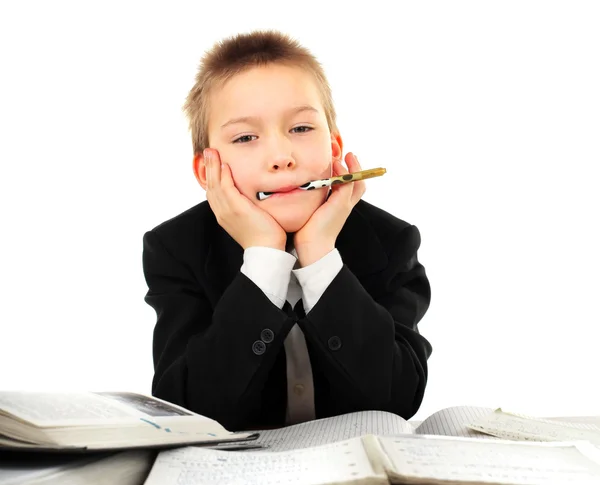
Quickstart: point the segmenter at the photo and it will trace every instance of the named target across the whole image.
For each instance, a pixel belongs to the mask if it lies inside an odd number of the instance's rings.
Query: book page
[[[370,434],[375,435],[396,435],[414,432],[412,426],[400,416],[382,411],[364,411],[311,421],[278,429],[260,431],[260,435],[254,444],[265,446],[268,451],[283,451],[317,446],[349,439]]]
[[[363,483],[388,484],[387,478],[382,472],[378,474],[374,471],[360,438],[307,449],[284,452],[235,452],[189,447],[160,452],[144,485],[193,485],[197,484],[214,485],[226,483],[250,485],[290,484],[319,485],[342,483],[355,484]]]
[[[585,417],[581,416],[565,417],[558,418],[554,417],[550,418],[535,417],[522,414],[503,411],[499,409],[500,413],[501,412],[530,420],[534,420],[562,427],[583,429],[596,430],[600,431],[600,416],[594,417],[589,416]]]
[[[479,417],[468,426],[477,431],[484,432],[500,438],[533,441],[563,441],[586,440],[600,447],[600,427],[592,424],[569,422],[558,422],[553,420],[523,416],[504,412],[499,409],[492,413]]]
[[[499,440],[484,440],[464,438],[448,438],[440,436],[426,436],[413,435],[401,437],[378,439],[392,466],[388,473],[393,478],[392,483],[485,483],[531,485],[553,484],[558,485],[589,485],[600,482],[600,462],[595,461],[581,451],[578,445],[571,443],[528,443]]]
[[[600,416],[568,416],[564,417],[556,417],[546,418],[552,421],[555,421],[569,423],[575,423],[592,424],[600,428]]]
[[[143,416],[151,418],[193,416],[199,416],[182,408],[150,396],[121,392],[109,393],[69,392],[0,391],[0,414],[12,415],[22,420],[30,422],[38,426],[65,426],[81,424],[99,424],[110,422],[126,421]]]
[[[103,453],[90,455],[78,454],[39,453],[33,454],[27,453],[2,455],[0,462],[0,485],[40,485],[61,483],[66,484],[123,485],[140,485],[148,474],[156,453],[142,450],[130,450],[117,453]]]
[[[476,419],[487,414],[493,413],[493,408],[458,406],[443,409],[434,413],[422,422],[415,430],[416,434],[438,435],[449,436],[467,437],[487,439],[495,439],[491,436],[471,429],[467,426]]]
[[[217,421],[191,412],[183,408],[150,396],[125,392],[105,393],[77,392],[32,392],[0,391],[0,447],[26,448],[56,448],[119,449],[137,446],[141,447],[162,446],[173,444],[212,443],[222,441],[250,440],[255,433],[231,433],[223,428]]]

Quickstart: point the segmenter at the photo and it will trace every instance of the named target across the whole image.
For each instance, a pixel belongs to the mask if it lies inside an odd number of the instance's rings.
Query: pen
[[[311,181],[296,188],[302,190],[311,190],[325,187],[329,187],[333,185],[353,182],[370,178],[381,176],[386,173],[386,168],[374,168],[352,173],[336,176],[330,178]],[[276,192],[257,192],[257,200],[264,200],[274,194]]]

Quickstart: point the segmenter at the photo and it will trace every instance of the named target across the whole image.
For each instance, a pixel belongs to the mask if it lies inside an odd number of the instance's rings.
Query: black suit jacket
[[[219,226],[208,202],[203,202],[145,233],[143,239],[143,269],[149,289],[144,300],[155,309],[157,316],[153,342],[154,374],[152,389],[154,395],[216,420],[231,431],[284,426],[287,396],[286,367],[284,340],[296,321],[306,338],[314,379],[316,418],[364,410],[386,410],[408,419],[417,411],[422,401],[427,379],[427,360],[431,352],[430,343],[418,333],[417,325],[430,304],[430,286],[423,267],[416,259],[421,237],[417,228],[364,201],[360,201],[352,211],[335,244],[345,265],[309,313],[282,310],[273,304],[257,286],[240,271],[244,250]]]

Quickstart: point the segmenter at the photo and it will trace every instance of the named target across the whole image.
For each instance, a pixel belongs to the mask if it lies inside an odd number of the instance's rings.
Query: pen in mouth
[[[289,192],[296,189],[305,190],[312,190],[327,187],[338,184],[349,183],[355,181],[381,176],[386,173],[386,168],[375,168],[347,174],[336,176],[330,178],[311,181],[297,187],[292,186],[284,187],[273,192],[257,192],[256,196],[259,201],[265,200],[275,194]]]

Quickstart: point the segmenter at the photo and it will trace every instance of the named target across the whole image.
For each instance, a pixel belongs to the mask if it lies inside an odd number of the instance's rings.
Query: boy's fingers
[[[335,161],[334,164],[334,175],[337,176],[343,175],[348,173],[348,171],[343,165],[340,161]],[[348,183],[344,184],[334,184],[332,187],[332,191],[348,190],[348,186],[353,184],[351,183]]]
[[[340,161],[336,160],[333,163],[333,176],[337,176],[342,175],[345,173],[344,167],[342,165]]]
[[[337,193],[336,200],[349,202],[351,199],[353,191],[353,186],[356,182],[349,182],[351,183],[340,184],[336,184],[332,186],[332,192]],[[343,165],[340,161],[334,161],[334,168],[337,175],[343,175],[349,173],[347,169]]]
[[[227,164],[222,164],[221,167],[221,184],[224,189],[232,187],[235,185],[234,183],[232,174],[230,166]]]
[[[230,166],[227,164],[222,164],[221,167],[221,182],[219,187],[219,191],[223,200],[226,205],[231,208],[239,204],[239,199],[242,195],[239,191],[235,185],[232,174]]]
[[[214,183],[215,183],[213,174],[212,165],[212,155],[208,149],[205,149],[203,153],[204,161],[205,166],[206,170],[207,186],[210,191],[214,188]]]
[[[205,149],[204,154],[207,176],[207,185],[209,189],[214,190],[218,189],[220,186],[221,169],[220,168],[220,158],[218,154],[215,150]]]
[[[355,204],[358,202],[366,190],[366,185],[364,181],[357,181],[352,183],[353,189],[351,199],[352,203]],[[350,172],[354,173],[362,170],[360,164],[356,155],[352,153],[348,153],[345,158],[347,164]]]
[[[210,178],[209,167],[206,155],[206,151],[203,151],[202,158],[202,163],[204,164],[205,170],[205,174],[207,187],[207,191],[211,186],[211,182]]]
[[[221,184],[221,167],[220,158],[218,152],[211,150],[210,153],[211,165],[212,173],[211,173],[213,180],[213,188],[220,188]]]
[[[252,206],[251,200],[243,200],[247,198],[241,194],[235,185],[232,173],[231,168],[227,163],[225,163],[220,166],[220,171],[221,181],[218,190],[223,207],[227,207],[227,211],[238,211],[243,210],[247,205]]]
[[[352,201],[354,204],[358,202],[362,197],[366,191],[366,185],[364,181],[357,181],[359,182],[355,182],[355,184],[352,196]]]
[[[350,172],[354,172],[361,171],[362,169],[355,154],[351,153],[348,153],[345,158],[346,163],[350,171]]]

